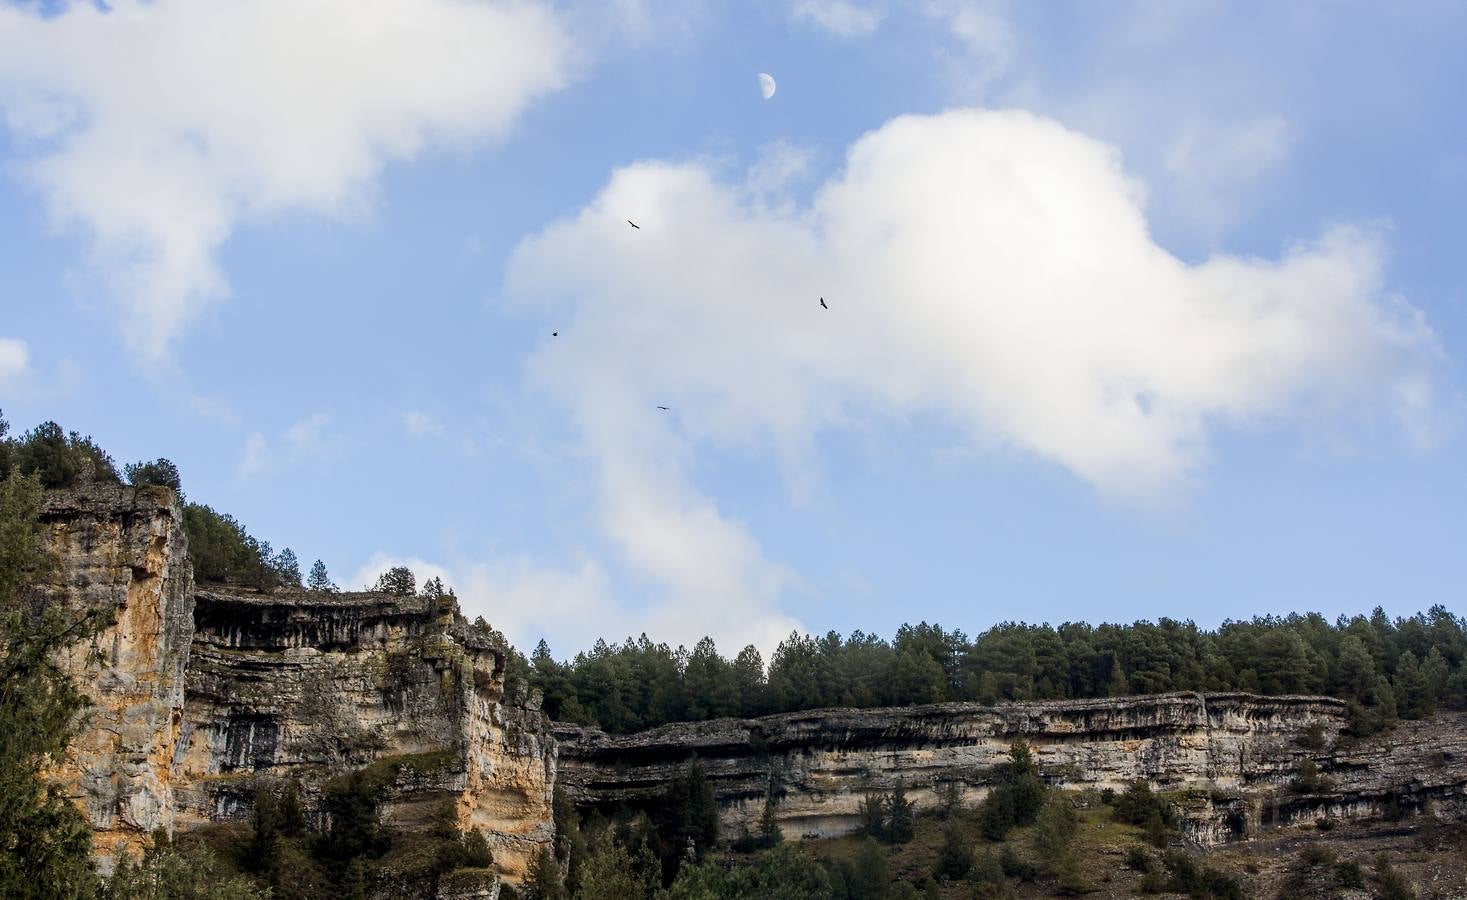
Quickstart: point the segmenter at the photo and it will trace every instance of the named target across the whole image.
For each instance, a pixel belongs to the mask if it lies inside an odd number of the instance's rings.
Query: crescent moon
[[[771,75],[762,72],[758,74],[758,79],[762,96],[766,100],[772,98],[776,91],[777,87],[775,80]]]

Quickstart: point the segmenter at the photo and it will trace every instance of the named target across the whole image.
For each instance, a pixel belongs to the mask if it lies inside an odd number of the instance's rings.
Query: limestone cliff
[[[309,806],[324,779],[343,770],[373,763],[390,767],[393,777],[382,804],[383,821],[405,827],[426,827],[447,809],[462,828],[483,828],[499,867],[512,878],[520,877],[535,853],[552,840],[551,793],[556,767],[555,747],[533,697],[504,695],[507,648],[495,634],[466,625],[452,602],[372,593],[247,595],[200,591],[196,597],[194,644],[188,672],[183,728],[174,765],[180,826],[247,817],[256,785],[285,776],[304,782]]]
[[[100,609],[110,622],[94,639],[74,647],[63,662],[91,702],[82,731],[72,743],[58,777],[66,783],[95,826],[95,845],[105,864],[119,845],[135,849],[154,828],[172,829],[174,804],[170,766],[180,730],[185,671],[192,635],[192,572],[181,524],[181,512],[171,491],[163,488],[133,488],[114,485],[91,485],[46,493],[41,517],[56,565],[40,592],[47,602],[75,610]]]
[[[1111,699],[1009,704],[993,707],[958,702],[898,709],[841,709],[674,725],[630,736],[610,736],[596,729],[559,725],[561,782],[578,805],[606,807],[647,802],[679,767],[696,755],[715,787],[725,837],[753,828],[771,790],[779,823],[788,837],[847,834],[858,826],[857,807],[865,793],[903,787],[919,809],[934,808],[947,785],[955,784],[965,805],[975,805],[988,791],[994,765],[1007,761],[1009,744],[1019,736],[1031,744],[1046,781],[1066,789],[1122,788],[1137,778],[1176,793],[1183,809],[1185,832],[1199,843],[1213,844],[1275,825],[1313,821],[1319,815],[1369,816],[1433,801],[1439,815],[1467,819],[1467,720],[1445,715],[1430,723],[1406,723],[1400,731],[1361,743],[1342,739],[1344,704],[1330,698],[1191,693]],[[1315,758],[1332,784],[1315,794],[1302,795],[1287,788],[1304,758]],[[1316,737],[1323,743],[1317,750],[1305,749]]]
[[[117,848],[140,849],[155,828],[172,830],[248,816],[256,784],[287,776],[303,782],[308,805],[313,805],[325,780],[352,767],[375,764],[392,773],[381,810],[387,823],[423,828],[446,810],[461,827],[483,829],[503,873],[514,879],[552,838],[551,791],[555,775],[555,743],[534,699],[522,689],[505,696],[506,647],[497,634],[466,624],[453,602],[378,594],[234,593],[195,589],[178,502],[169,489],[92,485],[46,494],[43,512],[47,544],[58,565],[40,591],[44,602],[105,611],[110,622],[93,640],[73,648],[63,662],[92,702],[82,729],[57,773],[92,821],[99,860],[105,869]]]
[[[99,854],[140,846],[150,832],[247,818],[256,786],[286,777],[304,784],[306,807],[318,811],[322,784],[347,769],[369,765],[388,775],[381,812],[389,824],[423,828],[446,814],[461,827],[483,829],[502,872],[514,880],[552,839],[551,794],[557,778],[583,807],[646,802],[695,754],[706,767],[719,799],[725,836],[753,826],[771,792],[780,826],[791,837],[847,833],[864,794],[903,786],[920,809],[938,804],[938,790],[954,784],[966,804],[978,803],[1016,736],[1033,744],[1044,778],[1063,789],[1120,788],[1137,778],[1176,793],[1188,835],[1205,845],[1317,818],[1374,816],[1432,806],[1442,819],[1467,820],[1467,714],[1443,714],[1361,742],[1343,737],[1344,705],[1328,698],[1182,694],[996,706],[945,704],[895,709],[829,710],[674,725],[627,737],[544,721],[537,698],[505,684],[508,649],[495,633],[466,624],[453,602],[382,594],[256,593],[194,588],[178,502],[167,489],[97,485],[47,493],[43,512],[47,539],[58,563],[41,592],[47,602],[108,611],[109,625],[64,660],[94,704],[58,773],[94,823]],[[1314,758],[1327,781],[1306,794],[1289,786],[1304,759]],[[466,876],[456,889],[468,897],[493,888]]]

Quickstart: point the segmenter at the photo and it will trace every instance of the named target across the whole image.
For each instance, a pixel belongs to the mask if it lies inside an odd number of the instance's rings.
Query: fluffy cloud
[[[79,226],[92,237],[97,261],[114,280],[126,312],[123,329],[131,347],[156,360],[200,307],[228,292],[215,253],[238,222],[295,210],[338,216],[359,213],[385,163],[414,157],[430,147],[467,145],[502,135],[531,101],[564,83],[570,44],[547,4],[512,0],[316,0],[118,0],[107,9],[89,2],[69,3],[52,16],[28,7],[0,4],[0,107],[10,128],[34,153],[25,170],[45,196],[57,225]]]
[[[667,592],[662,611],[679,639],[706,629],[728,646],[724,629],[779,631],[787,624],[778,599],[796,580],[693,484],[690,473],[700,447],[764,449],[796,469],[819,431],[873,420],[929,417],[958,429],[975,449],[1021,453],[1060,465],[1108,496],[1149,504],[1185,485],[1204,464],[1212,431],[1337,411],[1394,416],[1416,428],[1431,419],[1434,337],[1415,312],[1383,292],[1380,239],[1368,231],[1341,226],[1265,260],[1217,256],[1193,266],[1153,242],[1142,206],[1144,187],[1125,173],[1113,148],[1026,112],[960,111],[894,120],[853,144],[843,174],[819,188],[809,206],[769,197],[700,165],[647,162],[619,170],[589,207],[523,243],[510,263],[509,292],[526,303],[550,305],[569,327],[532,362],[533,379],[570,409],[599,470],[601,522],[631,565]]]
[[[29,370],[29,350],[27,344],[21,340],[10,338],[0,338],[0,387],[9,387],[18,383]]]

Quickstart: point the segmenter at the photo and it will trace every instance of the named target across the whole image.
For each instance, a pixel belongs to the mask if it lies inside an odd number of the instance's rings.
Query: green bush
[[[1320,774],[1317,764],[1311,759],[1307,758],[1301,761],[1299,769],[1295,777],[1290,783],[1290,787],[1294,792],[1302,794],[1314,794],[1328,791],[1332,785],[1329,779]]]
[[[56,422],[45,422],[10,443],[6,456],[7,474],[9,468],[24,474],[35,474],[45,488],[61,488],[73,486],[87,473],[95,482],[119,483],[120,479],[112,458],[91,440],[91,436],[83,437],[74,431],[66,434]]]
[[[1365,887],[1365,879],[1359,863],[1353,860],[1342,860],[1335,865],[1334,872],[1335,882],[1339,887],[1349,889],[1359,889]]]
[[[1010,845],[1005,844],[1000,850],[998,858],[1000,867],[1005,876],[1017,878],[1023,881],[1033,881],[1037,876],[1037,870],[1032,864],[1020,857]]]
[[[1126,868],[1143,874],[1158,871],[1158,866],[1154,856],[1143,848],[1139,846],[1133,846],[1128,849],[1124,864]]]
[[[1002,841],[1012,828],[1026,826],[1034,822],[1045,802],[1046,788],[1040,777],[1029,746],[1021,739],[1016,739],[1010,746],[1011,762],[1006,766],[999,767],[998,783],[978,811],[979,824],[984,836],[993,841]]]
[[[1144,827],[1153,816],[1159,819],[1165,826],[1170,827],[1175,824],[1175,814],[1170,804],[1162,797],[1153,792],[1148,782],[1139,780],[1130,785],[1122,795],[1117,796],[1112,806],[1112,817],[1115,821]]]
[[[182,502],[183,496],[180,473],[175,464],[165,458],[160,458],[151,462],[140,462],[128,464],[124,468],[124,474],[129,484],[136,486],[153,485],[171,488]]]
[[[1376,888],[1376,897],[1380,900],[1415,900],[1416,895],[1407,879],[1393,867],[1385,853],[1381,853],[1376,857],[1373,878]]]
[[[1335,852],[1330,848],[1321,844],[1308,844],[1300,852],[1300,859],[1303,864],[1310,867],[1327,866],[1333,864],[1336,858]]]
[[[138,860],[125,855],[119,856],[114,874],[98,894],[99,900],[263,900],[271,895],[244,878],[229,874],[214,855],[202,847],[181,849],[172,844],[161,829],[153,835],[153,844]]]
[[[933,874],[941,880],[959,880],[965,877],[975,864],[974,849],[957,821],[949,820],[943,827],[943,842]]]

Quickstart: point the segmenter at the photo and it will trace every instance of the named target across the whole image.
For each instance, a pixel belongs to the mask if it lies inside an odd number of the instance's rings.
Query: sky
[[[113,0],[109,3],[0,1],[0,409],[18,431],[49,419],[92,436],[121,462],[167,456],[181,467],[186,492],[357,589],[394,563],[453,584],[463,604],[528,650],[543,636],[557,657],[638,634],[686,646],[709,634],[727,655],[752,642],[767,654],[791,630],[892,633],[901,622],[934,621],[975,634],[998,622],[1126,621],[1167,616],[1204,625],[1269,613],[1464,610],[1467,467],[1462,428],[1467,322],[1467,56],[1467,8],[1458,3],[980,2],[976,0],[564,0]]]

